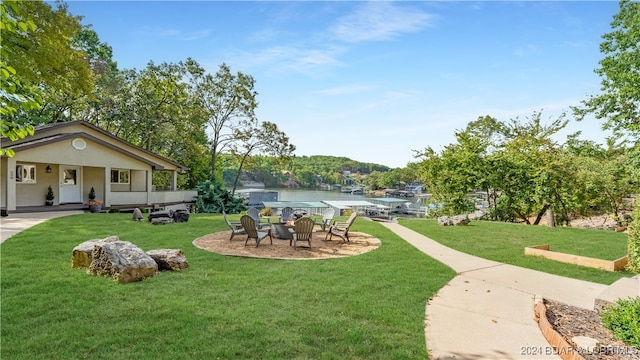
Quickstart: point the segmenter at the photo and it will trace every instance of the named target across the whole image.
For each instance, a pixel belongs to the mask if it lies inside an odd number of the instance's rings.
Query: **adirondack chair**
[[[349,230],[352,224],[354,223],[357,216],[357,213],[354,211],[345,223],[334,221],[335,222],[331,225],[327,234],[325,237],[325,242],[327,239],[331,241],[333,234],[343,239],[343,242],[349,242]]]
[[[222,211],[225,221],[231,230],[230,242],[232,240],[235,235],[245,234],[245,231],[240,222],[231,222],[228,217],[225,211]]]
[[[247,210],[247,215],[248,215],[252,218],[253,218],[256,224],[257,228],[261,230],[263,227],[271,228],[271,223],[269,218],[267,218],[267,222],[265,223],[261,223],[261,219],[259,210],[257,208],[251,207]]]
[[[324,233],[325,229],[326,231],[327,226],[329,226],[335,214],[335,209],[331,207],[327,207],[323,212],[322,218],[319,218],[315,219],[315,225],[319,225]]]
[[[271,231],[270,227],[267,231],[259,231],[254,220],[251,216],[247,215],[243,215],[240,220],[243,228],[247,235],[247,239],[245,242],[245,247],[250,239],[255,239],[256,243],[256,247],[258,247],[260,243],[264,238],[269,237],[272,245],[273,243],[271,235]]]
[[[281,212],[281,216],[280,221],[284,223],[285,222],[287,222],[293,219],[294,212],[292,207],[284,207]]]
[[[312,218],[304,217],[297,220],[294,224],[294,228],[288,230],[291,232],[290,243],[290,247],[293,242],[294,251],[296,249],[296,245],[298,241],[304,241],[308,242],[309,248],[311,248],[311,241],[313,230],[315,224]]]

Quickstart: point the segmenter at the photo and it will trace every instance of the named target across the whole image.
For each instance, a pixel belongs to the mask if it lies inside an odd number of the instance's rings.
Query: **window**
[[[65,169],[63,170],[64,174],[64,178],[63,183],[66,185],[75,185],[77,184],[76,175],[76,170],[74,169]]]
[[[113,169],[111,171],[111,183],[120,184],[128,184],[129,182],[129,170]]]
[[[21,183],[36,183],[36,166],[29,164],[20,164],[16,166],[16,182]]]

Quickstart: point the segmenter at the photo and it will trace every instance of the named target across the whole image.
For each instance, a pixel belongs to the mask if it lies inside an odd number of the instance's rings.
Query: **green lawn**
[[[422,253],[379,224],[358,218],[352,229],[368,233],[381,239],[383,245],[376,250],[356,257],[311,261],[257,259],[223,256],[195,248],[191,241],[205,234],[228,229],[221,216],[192,215],[188,223],[154,226],[146,222],[132,222],[130,214],[83,214],[51,220],[16,235],[0,246],[1,294],[0,359],[326,359],[423,359],[427,357],[424,333],[424,316],[427,299],[433,295],[455,275],[452,270]],[[181,248],[185,253],[191,267],[184,272],[165,272],[142,282],[121,285],[107,278],[89,276],[84,269],[71,269],[72,248],[83,241],[115,235],[146,250],[161,248]]]
[[[561,227],[553,228],[520,224],[494,222],[472,221],[468,226],[439,226],[435,220],[401,220],[401,224],[445,245],[454,249],[470,254],[496,261],[573,278],[606,284],[610,284],[620,278],[634,275],[628,272],[612,272],[558,262],[524,254],[524,247],[545,244],[549,244],[552,251],[609,260],[614,260],[627,255],[627,234],[610,231]]]

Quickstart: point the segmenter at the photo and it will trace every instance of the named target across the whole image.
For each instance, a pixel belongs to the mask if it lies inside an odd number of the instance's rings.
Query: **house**
[[[0,148],[14,150],[16,156],[10,157],[4,156],[0,157],[0,207],[5,211],[25,211],[31,208],[45,205],[45,195],[49,186],[53,188],[55,196],[54,203],[50,210],[57,210],[66,204],[78,204],[77,208],[88,203],[88,195],[92,186],[95,190],[96,200],[103,201],[103,206],[108,208],[159,207],[195,202],[196,191],[176,191],[177,174],[189,168],[127,142],[85,121],[69,121],[49,124],[37,127],[34,135],[15,141],[5,138],[0,138]],[[156,190],[152,184],[152,178],[156,172],[168,172],[171,180],[168,189]]]

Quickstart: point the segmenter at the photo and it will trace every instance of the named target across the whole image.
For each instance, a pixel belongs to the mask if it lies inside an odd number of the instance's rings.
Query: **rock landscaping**
[[[89,274],[103,276],[113,279],[120,283],[126,283],[139,281],[157,274],[159,270],[165,270],[182,271],[188,268],[188,263],[182,250],[176,249],[158,249],[145,252],[137,246],[130,242],[122,241],[116,236],[111,236],[104,239],[96,239],[85,241],[74,248],[72,254],[72,268],[87,268]]]
[[[470,220],[469,216],[467,215],[458,215],[454,216],[442,216],[437,218],[438,224],[442,226],[463,226],[469,224]]]
[[[155,225],[162,224],[167,224],[177,222],[188,222],[189,218],[189,212],[186,210],[175,210],[177,211],[169,210],[162,211],[158,211],[150,213],[148,217],[150,223]]]

